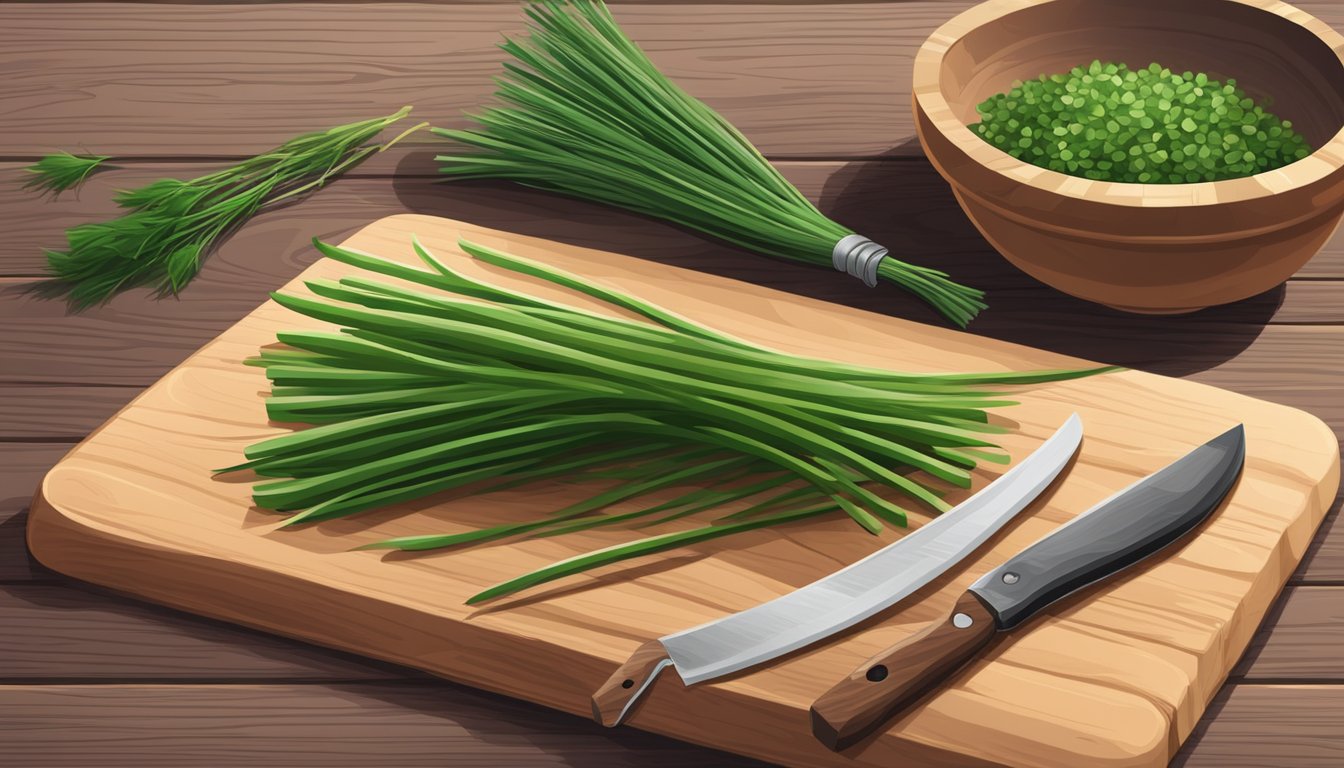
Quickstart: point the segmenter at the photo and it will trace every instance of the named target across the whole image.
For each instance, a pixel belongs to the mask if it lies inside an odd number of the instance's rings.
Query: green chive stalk
[[[224,237],[262,209],[316,189],[423,126],[418,126],[383,144],[369,144],[383,129],[407,116],[410,106],[393,114],[298,136],[274,149],[217,172],[189,180],[163,179],[116,196],[118,204],[128,212],[113,220],[76,226],[67,232],[67,250],[46,252],[53,290],[67,294],[72,305],[81,308],[105,302],[121,290],[147,284],[165,295],[178,293],[199,271],[204,257]],[[64,188],[86,176],[98,164],[70,156],[38,163],[40,183],[53,189]]]
[[[103,164],[111,157],[90,155],[77,155],[61,151],[43,157],[35,164],[24,169],[32,176],[23,186],[57,196],[62,192],[79,186],[93,173],[111,168]]]
[[[596,567],[734,533],[826,514],[845,514],[870,534],[905,522],[909,504],[944,512],[941,487],[968,487],[978,462],[1008,460],[990,439],[1002,429],[989,423],[986,409],[1013,404],[999,391],[1009,386],[1086,376],[1106,369],[989,374],[912,374],[783,354],[701,325],[657,306],[545,265],[465,241],[462,251],[491,265],[575,290],[643,317],[626,319],[546,300],[462,275],[415,243],[422,268],[315,241],[320,253],[360,270],[337,280],[309,280],[310,294],[275,293],[279,305],[334,325],[339,330],[281,332],[282,348],[265,349],[251,362],[264,368],[273,388],[265,406],[272,421],[313,425],[248,447],[243,464],[220,471],[251,470],[262,478],[252,493],[258,507],[288,514],[287,525],[318,522],[448,491],[484,493],[549,478],[598,482],[597,493],[532,520],[506,522],[463,532],[397,538],[366,547],[415,551],[465,546],[516,536],[551,536],[611,525],[653,527],[730,506],[735,508],[704,526],[649,537],[564,561],[493,587],[470,600],[478,602]],[[367,272],[398,279],[396,284],[369,277]]]
[[[831,265],[836,244],[854,232],[827,217],[786,180],[733,125],[668,79],[621,29],[601,1],[571,0],[529,5],[530,37],[500,45],[514,60],[505,63],[496,94],[499,104],[472,116],[481,127],[474,130],[433,129],[436,134],[463,146],[466,151],[438,156],[443,173],[459,178],[497,178],[625,208],[678,224],[754,251],[806,263]],[[877,268],[877,278],[893,282],[924,300],[957,325],[964,326],[984,307],[982,292],[952,282],[944,272],[885,257]]]

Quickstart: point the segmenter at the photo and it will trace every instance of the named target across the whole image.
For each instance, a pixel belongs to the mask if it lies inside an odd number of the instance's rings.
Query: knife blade
[[[1083,433],[1081,418],[1075,413],[1031,455],[961,504],[890,545],[826,577],[766,603],[643,644],[592,696],[593,718],[609,728],[620,723],[662,670],[673,665],[687,686],[750,667],[822,640],[887,608],[927,584],[974,550],[1029,504],[1057,477],[1077,451]]]
[[[1238,426],[1082,513],[979,579],[960,597],[946,618],[874,657],[815,701],[810,711],[814,736],[837,752],[860,741],[972,660],[999,632],[1010,630],[1066,596],[1129,568],[1186,537],[1211,515],[1231,490],[1245,463],[1244,428]]]

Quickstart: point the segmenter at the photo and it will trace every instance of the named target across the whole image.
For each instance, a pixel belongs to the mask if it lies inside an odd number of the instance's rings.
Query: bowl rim
[[[980,166],[1010,181],[1067,198],[1130,207],[1183,207],[1232,203],[1260,199],[1315,184],[1344,168],[1344,127],[1310,155],[1281,168],[1246,177],[1209,182],[1173,184],[1153,184],[1091,180],[1036,166],[1015,158],[980,138],[954,114],[939,85],[944,57],[952,47],[977,28],[1024,9],[1053,3],[1061,0],[987,0],[955,16],[934,31],[917,52],[914,65],[913,101],[932,126]],[[1316,17],[1282,0],[1223,0],[1273,14],[1308,31],[1332,50],[1344,68],[1344,36]]]

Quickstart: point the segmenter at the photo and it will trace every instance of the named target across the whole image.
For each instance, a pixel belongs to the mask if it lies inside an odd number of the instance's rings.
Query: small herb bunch
[[[751,250],[796,261],[830,266],[836,244],[854,232],[824,215],[779,173],[732,124],[667,78],[617,24],[604,4],[597,0],[551,1],[529,5],[526,12],[533,23],[527,39],[505,41],[500,47],[515,59],[506,63],[495,95],[502,104],[472,117],[481,126],[474,130],[433,129],[435,133],[470,150],[438,157],[442,172],[460,178],[499,178],[629,209],[687,227]],[[936,269],[909,264],[889,255],[880,262],[876,277],[893,282],[927,302],[958,326],[965,326],[984,306],[982,292],[956,283]]]
[[[313,190],[423,126],[418,126],[383,144],[367,144],[385,128],[409,114],[410,106],[393,114],[298,136],[274,149],[217,172],[189,180],[165,179],[117,195],[116,202],[130,212],[113,220],[76,226],[67,232],[67,250],[46,252],[53,289],[67,294],[72,305],[81,308],[104,302],[123,289],[150,284],[165,295],[178,293],[197,273],[204,257],[219,240],[263,208]],[[90,172],[96,163],[76,163],[70,155],[47,157],[35,167],[41,185],[54,190],[66,188]]]
[[[971,128],[983,139],[1014,157],[1038,166],[1088,179],[1135,183],[1196,183],[1243,177],[1279,168],[1310,155],[1311,150],[1304,138],[1293,130],[1291,121],[1279,119],[1249,98],[1232,79],[1220,83],[1203,73],[1177,73],[1156,63],[1135,72],[1123,64],[1092,62],[1089,66],[1013,85],[1008,92],[991,97],[977,107],[982,120]]]
[[[288,348],[264,349],[257,361],[273,384],[266,411],[273,422],[315,425],[248,447],[246,463],[223,471],[250,470],[267,479],[253,488],[257,506],[290,514],[288,524],[316,522],[470,486],[475,494],[545,478],[583,478],[609,483],[598,494],[532,521],[506,523],[466,532],[392,539],[369,547],[422,551],[522,535],[549,536],[620,523],[664,524],[739,501],[748,505],[706,526],[666,533],[573,558],[505,582],[471,598],[474,603],[598,566],[740,532],[825,514],[846,514],[869,533],[905,523],[905,509],[877,491],[890,491],[940,512],[949,508],[926,477],[968,488],[978,461],[1007,461],[987,437],[1003,430],[988,423],[985,409],[1012,404],[988,388],[1085,376],[1099,370],[969,374],[911,374],[790,355],[737,340],[655,306],[547,266],[463,241],[459,247],[481,261],[587,294],[652,322],[616,318],[488,284],[458,273],[415,243],[427,270],[315,241],[326,257],[406,282],[396,285],[356,275],[306,283],[315,296],[274,294],[281,306],[339,327],[337,331],[293,331],[277,335]],[[610,506],[687,485],[695,489],[621,512],[605,513]]]
[[[77,155],[62,151],[43,157],[35,164],[25,169],[33,177],[23,186],[43,192],[48,192],[55,196],[80,184],[96,171],[112,168],[103,164],[111,157],[90,155]]]

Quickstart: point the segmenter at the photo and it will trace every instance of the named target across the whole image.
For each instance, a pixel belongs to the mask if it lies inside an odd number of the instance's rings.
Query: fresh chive
[[[802,509],[788,511],[735,523],[710,525],[686,531],[664,534],[606,548],[564,560],[493,586],[469,598],[466,604],[477,604],[564,577],[625,560],[649,555],[738,533],[810,518],[833,512],[835,504],[822,504]],[[417,537],[390,540],[387,544],[398,543],[397,549],[413,550],[428,542],[416,541]]]
[[[225,169],[190,180],[164,179],[118,195],[117,203],[128,212],[116,219],[77,226],[67,231],[67,249],[47,252],[50,288],[67,295],[73,307],[82,308],[105,302],[120,291],[147,284],[163,295],[179,293],[197,273],[205,256],[226,236],[263,208],[314,190],[400,140],[406,133],[382,144],[369,144],[383,129],[409,114],[410,106],[390,115],[301,135],[272,150]],[[37,183],[53,189],[64,188],[88,175],[98,163],[85,162],[83,168],[66,154],[56,161],[38,163]]]
[[[24,187],[58,196],[62,192],[77,187],[95,172],[112,168],[104,164],[111,157],[92,155],[77,155],[62,150],[42,157],[37,163],[24,169],[33,176],[25,183]]]
[[[830,265],[835,245],[853,232],[825,216],[793,186],[724,118],[669,80],[617,24],[605,5],[597,0],[550,1],[528,5],[530,28],[527,38],[506,40],[500,47],[509,55],[495,95],[499,103],[472,116],[480,126],[473,130],[433,129],[461,148],[438,157],[443,173],[459,178],[498,178],[612,205],[670,221],[756,252],[812,264]],[[942,271],[901,262],[893,253],[880,262],[878,275],[923,299],[957,325],[964,326],[984,307],[982,292],[951,281]],[[578,290],[599,289],[579,280]],[[685,332],[701,333],[693,322]]]
[[[356,275],[308,283],[313,295],[275,294],[277,304],[337,326],[339,330],[280,332],[283,348],[267,348],[254,360],[273,383],[266,413],[274,420],[318,425],[253,445],[240,466],[268,479],[253,488],[257,506],[290,514],[288,524],[309,523],[467,487],[485,492],[560,477],[608,484],[593,494],[535,520],[503,523],[454,534],[418,536],[371,543],[363,549],[429,549],[470,545],[521,535],[553,536],[620,524],[659,525],[739,502],[749,505],[704,529],[660,536],[573,559],[482,593],[491,597],[582,570],[688,543],[823,513],[843,513],[872,534],[887,524],[906,525],[906,501],[937,511],[948,508],[930,479],[967,487],[977,462],[1003,460],[990,438],[1004,429],[989,423],[986,409],[1011,404],[989,388],[1072,378],[1105,370],[971,374],[900,373],[784,354],[708,329],[663,308],[533,261],[464,243],[465,254],[573,290],[643,317],[633,321],[553,302],[463,276],[415,243],[423,269],[318,242],[319,251],[357,268],[416,284],[414,289]],[[639,502],[652,494],[678,486],[690,487],[669,500]],[[639,505],[627,513],[604,511],[622,501]]]

